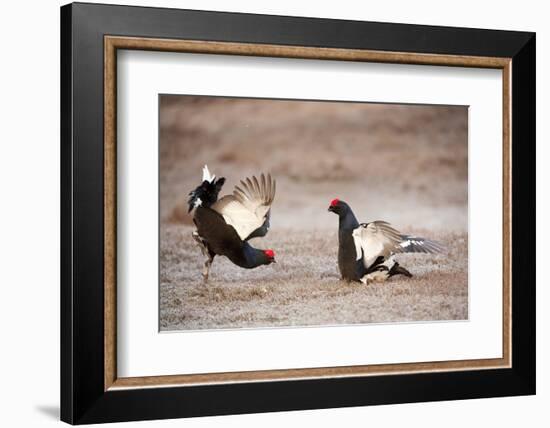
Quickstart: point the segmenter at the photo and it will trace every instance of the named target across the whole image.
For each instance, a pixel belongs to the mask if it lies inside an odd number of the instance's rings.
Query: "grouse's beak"
[[[328,211],[330,212],[334,212],[334,208],[332,205],[328,207]]]

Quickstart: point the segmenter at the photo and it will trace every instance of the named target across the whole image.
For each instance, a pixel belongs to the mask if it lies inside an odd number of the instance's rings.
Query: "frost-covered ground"
[[[439,234],[435,236],[448,247],[447,255],[398,255],[397,260],[414,274],[413,278],[396,276],[383,283],[374,283],[367,286],[360,283],[347,283],[339,280],[336,261],[336,233],[299,232],[288,230],[273,231],[269,239],[264,239],[277,253],[277,263],[252,270],[245,270],[237,267],[223,257],[215,259],[208,284],[203,284],[201,274],[203,258],[198,247],[191,242],[191,228],[186,226],[169,226],[164,229],[161,251],[161,323],[161,330],[322,325],[403,321],[448,320],[466,319],[468,310],[467,271],[467,236],[461,233]]]

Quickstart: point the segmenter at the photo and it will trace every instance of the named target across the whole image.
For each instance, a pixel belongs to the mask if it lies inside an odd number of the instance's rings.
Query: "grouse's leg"
[[[412,275],[408,270],[403,267],[402,267],[396,262],[395,262],[391,269],[390,268],[388,276],[390,277],[396,275],[400,275],[400,274],[410,278]]]
[[[206,256],[208,255],[208,252],[205,241],[201,238],[197,231],[193,231],[192,234],[193,239],[196,241],[198,245],[201,250],[202,254]]]
[[[202,272],[203,277],[203,281],[206,285],[207,281],[208,283],[209,273],[214,257],[216,255],[208,251],[208,257],[204,264],[203,273]]]
[[[203,255],[207,257],[207,259],[204,263],[202,274],[204,283],[207,283],[209,277],[209,273],[215,254],[210,251],[206,243],[200,236],[196,230],[192,234],[193,239],[196,241]]]
[[[383,264],[373,267],[369,268],[368,273],[363,276],[360,280],[363,284],[367,285],[371,282],[381,282],[386,280],[389,276],[389,272],[388,267]]]

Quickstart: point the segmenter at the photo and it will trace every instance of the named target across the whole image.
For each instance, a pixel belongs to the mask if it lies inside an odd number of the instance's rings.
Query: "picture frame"
[[[535,394],[535,37],[533,33],[213,12],[72,3],[61,8],[61,420],[76,424],[383,404]],[[503,74],[503,289],[502,358],[376,365],[309,368],[130,378],[117,377],[116,212],[117,50],[134,50],[402,64],[435,65],[501,69]]]

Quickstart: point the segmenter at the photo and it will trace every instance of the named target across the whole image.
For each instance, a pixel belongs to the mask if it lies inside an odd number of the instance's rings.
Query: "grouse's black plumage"
[[[218,195],[225,182],[225,178],[221,177],[216,180],[214,176],[211,182],[205,178],[203,181],[198,187],[189,193],[188,208],[188,212],[191,212],[196,206],[211,207],[218,199]]]
[[[401,234],[391,227],[387,222],[377,221],[370,223],[359,223],[356,218],[350,206],[344,201],[334,199],[327,210],[339,215],[339,228],[338,265],[342,279],[349,281],[361,281],[366,282],[369,274],[380,272],[384,272],[386,277],[401,274],[410,277],[411,273],[397,263],[392,261],[391,256],[396,253],[411,252],[436,253],[442,251],[443,247],[435,241]],[[391,268],[385,265],[387,261],[393,263]]]
[[[212,255],[226,256],[235,264],[243,268],[254,268],[262,265],[266,265],[273,262],[273,258],[268,256],[269,252],[253,248],[247,241],[243,241],[238,235],[233,226],[227,224],[221,214],[208,207],[198,206],[195,211],[194,218],[194,222],[197,228],[198,235],[203,239]]]
[[[360,225],[353,212],[347,203],[340,201],[339,207],[330,205],[329,211],[335,212],[339,217],[339,227],[338,236],[339,240],[338,253],[338,265],[342,279],[353,281],[359,281],[366,273],[366,269],[361,261],[355,258],[356,251],[352,233]]]

